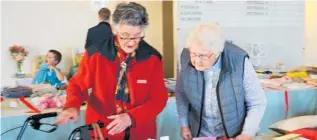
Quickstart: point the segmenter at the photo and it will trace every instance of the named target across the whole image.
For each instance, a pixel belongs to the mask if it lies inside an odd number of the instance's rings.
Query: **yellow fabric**
[[[81,61],[83,57],[83,54],[79,53],[80,54],[76,54],[75,57],[75,64],[73,65],[78,66]]]
[[[35,55],[33,62],[32,73],[35,74],[39,68],[40,66],[45,60],[46,55],[37,55],[36,57]]]
[[[288,77],[293,78],[304,78],[310,76],[306,73],[308,72],[288,72],[287,75]]]

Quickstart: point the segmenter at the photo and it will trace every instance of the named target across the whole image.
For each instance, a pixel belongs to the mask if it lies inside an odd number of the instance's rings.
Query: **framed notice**
[[[93,11],[98,11],[102,8],[107,6],[109,1],[110,0],[91,0],[91,7]]]

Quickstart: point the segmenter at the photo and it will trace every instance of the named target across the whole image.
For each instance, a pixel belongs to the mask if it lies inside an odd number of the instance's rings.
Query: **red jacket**
[[[111,115],[115,115],[115,102],[116,75],[119,70],[120,62],[116,55],[116,49],[114,45],[114,37],[111,38],[88,48],[80,64],[78,72],[69,82],[67,89],[67,95],[66,102],[64,109],[71,107],[79,109],[83,101],[87,101],[86,120],[86,124],[96,123],[99,120],[105,124],[105,127],[112,121],[106,118]],[[132,119],[132,127],[130,133],[130,140],[146,140],[149,138],[156,138],[156,116],[162,111],[166,104],[168,97],[167,90],[164,83],[163,74],[163,67],[160,54],[152,47],[144,41],[140,41],[139,47],[136,51],[136,63],[129,68],[127,76],[128,82],[128,86],[130,93],[130,102],[133,108],[127,111]],[[103,128],[103,136],[107,137],[111,140],[122,140],[124,135],[108,136],[107,130]]]

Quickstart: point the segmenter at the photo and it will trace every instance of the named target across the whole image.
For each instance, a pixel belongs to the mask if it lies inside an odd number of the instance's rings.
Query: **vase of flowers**
[[[26,58],[27,57],[29,52],[23,47],[18,45],[14,45],[10,47],[9,50],[13,59],[17,62],[17,70],[16,75],[17,77],[21,77],[25,76],[25,73],[23,71],[23,63]]]

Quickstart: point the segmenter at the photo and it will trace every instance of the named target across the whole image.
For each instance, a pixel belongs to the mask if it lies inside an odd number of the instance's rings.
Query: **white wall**
[[[58,49],[63,55],[63,59],[60,65],[61,68],[67,70],[71,65],[71,48],[78,47],[84,47],[85,40],[87,29],[97,23],[97,16],[95,12],[90,9],[88,1],[80,1],[76,2],[68,1],[27,1],[23,2],[13,1],[3,1],[1,7],[1,15],[2,19],[1,24],[2,33],[1,52],[1,64],[2,68],[1,75],[1,84],[10,78],[16,70],[15,62],[11,59],[8,47],[14,44],[23,45],[31,53],[25,62],[24,67],[25,72],[31,72],[32,68],[32,64],[31,63],[35,55],[44,54],[50,49]]]
[[[211,3],[206,3],[199,1],[177,1],[175,5],[178,5],[177,15],[174,19],[178,21],[176,28],[178,28],[177,33],[178,35],[175,41],[177,41],[177,52],[179,57],[182,50],[185,46],[185,40],[188,34],[192,29],[195,26],[202,23],[214,22],[218,22],[224,33],[226,39],[234,41],[232,42],[245,50],[249,53],[252,63],[267,68],[274,67],[279,62],[284,62],[286,68],[291,68],[305,64],[304,47],[304,7],[305,1],[287,1],[272,1],[256,6],[262,6],[264,9],[262,15],[266,11],[266,16],[260,15],[248,15],[247,13],[251,13],[255,10],[248,7],[255,6],[244,1],[215,1]],[[263,44],[264,48],[263,49],[266,55],[257,58],[252,56],[250,44]],[[282,54],[292,54],[291,57]],[[191,18],[197,20],[187,20]]]
[[[59,65],[64,71],[68,72],[72,62],[71,57],[72,48],[82,48],[84,47],[87,30],[98,23],[97,18],[97,11],[93,11],[91,8],[91,1],[85,1],[1,1],[1,72],[1,84],[5,83],[16,72],[16,63],[11,59],[8,47],[14,44],[25,46],[30,51],[30,55],[25,62],[24,67],[24,72],[32,72],[32,61],[35,55],[44,54],[50,49],[57,49],[63,54],[63,60]],[[150,25],[147,31],[145,40],[147,41],[161,52],[162,52],[162,5],[161,1],[139,1],[147,8],[149,15],[149,19]],[[112,0],[108,6],[112,12],[118,2]]]
[[[296,28],[296,30],[292,29],[294,32],[298,32],[301,34],[287,34],[291,39],[287,39],[281,42],[279,42],[281,46],[286,46],[282,49],[285,52],[281,53],[280,51],[274,52],[274,49],[268,50],[274,53],[267,54],[269,56],[278,57],[278,55],[283,54],[287,56],[282,60],[276,60],[276,62],[283,61],[288,61],[293,67],[304,64],[317,66],[317,9],[317,0],[305,0],[305,22],[302,28]],[[178,20],[174,20],[174,27],[175,25],[174,32],[175,32],[174,37],[174,47],[177,51],[181,42],[177,42],[180,35],[176,33],[180,31],[177,26],[184,23],[177,23]],[[273,31],[280,32],[279,34],[269,34],[266,36],[275,37],[279,37],[288,32],[285,28],[272,28]],[[302,51],[293,53],[288,53],[293,50],[285,47],[290,46],[290,44],[297,47],[301,47],[305,48],[302,55]],[[174,5],[174,15],[175,19],[177,19],[179,15],[177,2],[175,0]],[[230,29],[231,31],[227,30],[227,32],[233,32],[231,33],[240,32],[250,32],[250,29]],[[246,40],[253,40],[257,41],[253,35],[249,35]],[[234,42],[242,46],[247,45],[247,43],[239,41]],[[269,30],[266,28],[261,28],[259,32],[266,30]],[[291,44],[295,42],[303,42],[303,44]],[[175,51],[175,57],[177,58],[179,52]],[[234,38],[230,34],[226,34],[230,38]],[[269,38],[263,38],[262,42],[265,41]],[[238,36],[234,39],[238,40],[241,36]],[[272,41],[278,42],[278,40],[274,40]],[[176,64],[176,58],[175,60],[175,66]],[[294,63],[295,60],[298,63]],[[295,59],[300,59],[299,61]],[[264,65],[269,65],[268,63]],[[174,72],[176,73],[176,69]]]
[[[317,66],[317,17],[317,0],[308,0],[306,1],[305,22],[305,47],[306,45],[305,52],[305,56],[306,64],[310,65],[314,65]]]

